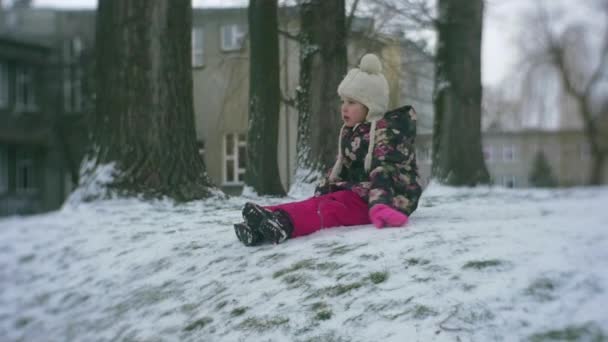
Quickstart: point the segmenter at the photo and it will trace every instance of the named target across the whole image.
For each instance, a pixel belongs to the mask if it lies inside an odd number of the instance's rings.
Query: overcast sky
[[[514,25],[516,25],[516,19],[522,7],[520,4],[526,0],[512,0],[508,1],[489,1],[486,10],[486,19],[484,25],[484,30],[482,58],[482,75],[484,84],[496,84],[510,72],[517,58],[517,54],[514,33]],[[34,0],[33,5],[43,7],[76,8],[96,8],[97,0]],[[247,4],[247,0],[193,0],[194,7],[243,6]]]

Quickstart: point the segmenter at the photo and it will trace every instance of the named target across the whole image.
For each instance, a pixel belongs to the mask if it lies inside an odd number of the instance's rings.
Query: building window
[[[0,108],[4,108],[8,106],[9,93],[8,72],[8,68],[6,64],[7,63],[0,62]]]
[[[4,193],[8,191],[8,152],[6,148],[1,146],[0,147],[0,194]]]
[[[202,67],[204,64],[204,31],[202,27],[194,27],[192,30],[192,67]]]
[[[514,145],[504,145],[502,151],[502,155],[503,161],[507,162],[511,162],[515,160],[516,158]]]
[[[229,133],[224,136],[223,153],[224,157],[223,180],[223,185],[239,185],[244,184],[244,180],[246,168],[246,161],[247,157],[246,152],[246,136],[243,134]]]
[[[488,162],[493,161],[494,158],[493,153],[494,155],[492,146],[484,146],[483,149],[484,160]]]
[[[35,93],[34,74],[34,69],[30,67],[16,67],[16,90],[15,94],[16,98],[15,101],[16,111],[35,111],[36,109]]]
[[[64,41],[63,50],[63,90],[64,112],[78,112],[82,111],[83,104],[82,85],[83,74],[81,64],[81,57],[83,49],[83,44],[79,36],[71,39]]]
[[[232,51],[242,49],[245,36],[244,30],[239,25],[233,24],[231,25],[225,25],[221,27],[221,46],[223,51]]]
[[[33,159],[28,153],[18,156],[16,164],[16,189],[17,193],[30,193],[36,190],[34,172],[34,163]]]
[[[502,176],[502,185],[507,188],[514,188],[516,185],[516,177],[511,175],[506,175]]]

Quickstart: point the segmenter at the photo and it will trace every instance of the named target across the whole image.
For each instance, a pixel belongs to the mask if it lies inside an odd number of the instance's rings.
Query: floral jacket
[[[386,204],[408,215],[412,214],[417,207],[422,191],[415,156],[416,113],[412,106],[405,106],[388,112],[376,123],[375,142],[370,173],[366,172],[364,168],[364,161],[368,151],[370,123],[366,122],[350,128],[346,126],[342,131],[342,171],[336,181],[330,182],[326,176],[315,189],[315,197],[336,191],[349,189],[355,192],[368,203],[370,208],[376,204]]]

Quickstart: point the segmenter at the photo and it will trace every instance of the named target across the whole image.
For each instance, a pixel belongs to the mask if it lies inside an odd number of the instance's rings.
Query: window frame
[[[17,194],[31,194],[37,192],[38,188],[36,184],[36,180],[35,163],[33,158],[30,153],[24,153],[19,155],[15,163],[15,190]],[[23,185],[23,176],[22,169],[25,165],[27,172],[25,188]]]
[[[15,70],[15,111],[20,112],[31,112],[37,110],[35,80],[35,68],[31,66],[17,66]],[[24,95],[23,89],[27,87],[27,91]]]
[[[220,33],[220,42],[221,50],[225,52],[236,51],[243,49],[244,45],[245,37],[246,33],[242,25],[236,24],[226,24],[221,26]],[[230,36],[230,45],[226,44],[228,39],[226,37],[229,32]]]
[[[81,112],[83,109],[83,94],[82,83],[83,73],[80,64],[81,57],[83,49],[82,39],[78,36],[65,40],[63,44],[63,107],[65,112]]]
[[[506,162],[515,162],[517,159],[516,149],[514,144],[506,144],[502,146],[502,160]],[[509,151],[510,153],[510,157],[507,157],[508,153]]]
[[[241,141],[240,137],[245,136],[243,133],[233,132],[223,134],[222,145],[222,185],[244,185],[244,181],[239,181],[239,175],[245,175],[246,169],[239,164],[239,147],[245,147],[245,154],[247,150],[246,137]],[[232,169],[233,180],[228,180],[228,162],[232,161],[233,171]],[[232,139],[232,154],[227,154],[226,147],[227,149],[227,143],[229,139]]]
[[[517,177],[513,175],[504,175],[500,178],[502,178],[502,186],[506,188],[512,189],[517,187]],[[509,180],[510,181],[512,182],[511,186],[508,185]]]
[[[192,28],[191,37],[191,64],[192,68],[200,68],[205,66],[205,48],[204,50],[205,42],[205,32],[204,27],[200,26],[196,26]]]
[[[484,157],[484,161],[489,162],[493,162],[494,160],[494,149],[492,145],[482,146],[482,152]]]

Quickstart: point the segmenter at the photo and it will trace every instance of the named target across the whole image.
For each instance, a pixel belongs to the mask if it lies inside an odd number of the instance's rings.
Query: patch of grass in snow
[[[433,310],[429,307],[424,305],[417,304],[412,311],[412,317],[416,319],[424,319],[430,317],[439,315],[437,314],[439,313]]]
[[[185,304],[180,307],[180,311],[183,313],[190,313],[194,311],[198,306],[197,304],[193,304],[189,303],[190,304]]]
[[[32,318],[30,317],[20,317],[15,323],[15,327],[19,329],[23,328],[29,324],[32,320]]]
[[[382,317],[388,320],[394,320],[397,318],[410,313],[412,310],[410,304],[415,297],[411,296],[404,300],[392,300],[386,301],[382,303],[370,303],[367,307],[367,309],[378,314]]]
[[[307,338],[304,340],[296,340],[296,342],[349,342],[352,340],[348,337],[344,337],[340,335],[340,334],[333,331],[329,331],[331,332],[324,333],[321,335],[314,336]]]
[[[316,311],[323,310],[328,308],[328,305],[324,302],[316,302],[311,305],[311,310]]]
[[[190,331],[197,330],[203,328],[209,324],[213,322],[213,318],[205,316],[187,325],[183,330],[186,331]]]
[[[113,311],[112,314],[116,316],[120,316],[125,313],[131,310],[137,309],[153,305],[169,299],[179,297],[183,292],[182,290],[164,289],[164,286],[150,286],[146,287],[143,287],[132,292],[126,300],[111,307],[107,310]]]
[[[278,278],[290,273],[292,273],[301,270],[308,270],[329,271],[330,275],[334,271],[340,268],[343,265],[334,262],[330,262],[316,263],[311,259],[306,259],[295,263],[289,267],[277,271],[273,274],[273,278]]]
[[[34,254],[27,254],[29,255],[25,255],[19,258],[19,263],[28,263],[34,260],[35,256]]]
[[[363,254],[359,256],[360,259],[365,260],[378,260],[381,256],[382,255],[368,254]]]
[[[304,274],[303,274],[297,273],[299,274],[289,274],[282,278],[282,281],[287,284],[289,288],[309,287],[310,285],[309,281],[310,277]]]
[[[555,281],[548,278],[539,278],[527,287],[525,291],[525,294],[533,297],[541,301],[549,301],[554,299],[553,292],[557,287]]]
[[[469,292],[476,288],[477,286],[478,285],[468,284],[464,284],[461,286],[463,291],[468,292]]]
[[[289,273],[297,271],[301,269],[311,269],[314,265],[314,261],[311,259],[306,259],[298,262],[287,268],[277,271],[273,274],[273,278],[277,278]]]
[[[315,270],[328,271],[334,271],[344,266],[335,262],[324,262],[322,263],[317,263],[314,268]]]
[[[260,257],[260,260],[257,264],[257,266],[263,266],[267,264],[267,263],[274,264],[275,264],[275,261],[285,259],[288,255],[284,253],[274,253],[269,255]]]
[[[420,283],[424,283],[432,281],[436,280],[435,279],[434,277],[421,277],[415,274],[413,276],[412,274],[412,279],[416,282]]]
[[[388,278],[388,272],[384,271],[382,272],[375,272],[371,273],[369,277],[373,284],[379,284],[387,280]]]
[[[492,260],[471,261],[467,262],[466,264],[461,267],[464,269],[475,269],[479,270],[489,268],[501,266],[505,264],[503,261],[495,259],[490,259]]]
[[[426,265],[430,263],[430,261],[426,259],[416,258],[409,258],[405,260],[406,266],[421,266]]]
[[[230,314],[233,317],[237,317],[242,315],[250,308],[246,307],[240,307],[233,309]]]
[[[315,312],[314,319],[318,321],[327,320],[329,320],[333,315],[333,313],[329,306],[324,302],[316,302],[311,305],[310,306],[311,311]]]
[[[316,313],[315,318],[317,320],[329,320],[332,316],[333,314],[331,310],[321,310]]]
[[[552,330],[534,334],[528,338],[530,342],[568,341],[582,341],[601,342],[608,341],[608,336],[594,323],[588,323],[583,325],[572,325],[559,330]]]
[[[226,300],[220,302],[216,305],[216,309],[219,310],[225,307],[229,302]]]
[[[472,307],[467,311],[459,316],[462,321],[471,324],[475,324],[479,322],[485,322],[493,320],[495,318],[495,314],[491,312],[488,308],[481,306],[477,305],[477,306]]]
[[[340,284],[332,286],[325,287],[317,290],[307,297],[310,298],[318,298],[324,296],[335,297],[340,296],[349,292],[357,289],[363,286],[365,284],[362,282],[356,282],[348,284]]]
[[[209,266],[214,264],[219,263],[224,261],[229,260],[229,257],[223,256],[221,257],[220,257],[210,261],[208,264]]]
[[[348,253],[361,247],[368,245],[368,243],[361,243],[363,244],[351,245],[340,245],[336,247],[330,248],[328,256],[330,257],[347,254]]]
[[[270,330],[286,324],[289,322],[289,318],[280,317],[279,315],[274,317],[268,317],[264,318],[254,317],[250,317],[246,319],[238,325],[238,328],[251,331],[262,332]]]

